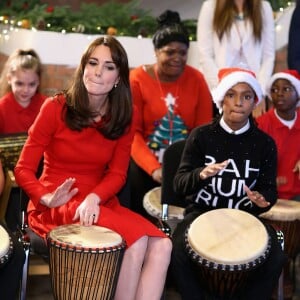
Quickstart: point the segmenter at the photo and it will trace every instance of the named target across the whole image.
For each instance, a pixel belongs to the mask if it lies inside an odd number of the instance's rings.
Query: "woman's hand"
[[[158,168],[160,169],[155,169],[157,170],[153,171],[152,176],[153,180],[161,184],[162,182],[162,168]]]
[[[78,188],[72,188],[72,187],[75,182],[75,178],[67,178],[64,183],[59,186],[53,193],[50,193],[42,196],[40,202],[44,205],[50,208],[53,208],[61,206],[68,202],[73,196],[77,194],[78,190]]]
[[[207,178],[215,175],[225,168],[228,164],[228,160],[226,160],[220,163],[212,164],[211,164],[207,166],[201,171],[199,175],[202,180],[208,179]]]
[[[88,195],[87,196],[81,204],[77,208],[74,216],[73,221],[76,221],[79,217],[80,221],[80,224],[85,226],[89,226],[97,222],[100,214],[100,208],[99,203],[100,205],[100,199],[98,195],[94,193],[92,193]]]
[[[257,191],[251,191],[246,185],[244,188],[246,192],[249,199],[259,207],[263,208],[269,206],[270,204],[270,203],[266,201],[263,195],[262,195]]]

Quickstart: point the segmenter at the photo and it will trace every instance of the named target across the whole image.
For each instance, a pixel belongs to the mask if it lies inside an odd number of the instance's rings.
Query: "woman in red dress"
[[[109,228],[117,232],[125,239],[127,245],[122,264],[115,299],[160,299],[162,293],[169,262],[172,245],[170,240],[150,222],[121,205],[116,195],[125,183],[129,161],[131,145],[135,129],[136,115],[133,109],[129,85],[129,70],[126,52],[118,41],[112,37],[101,37],[92,42],[84,53],[72,84],[66,92],[47,99],[29,132],[29,137],[24,147],[15,170],[16,181],[30,197],[28,210],[30,227],[40,236],[45,237],[49,231],[59,225],[79,222],[81,225],[89,226],[93,224]],[[44,168],[41,176],[38,180],[35,174],[42,156],[44,156]]]

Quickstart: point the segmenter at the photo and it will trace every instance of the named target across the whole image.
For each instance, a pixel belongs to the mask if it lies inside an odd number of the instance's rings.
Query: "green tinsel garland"
[[[72,11],[69,6],[52,6],[47,4],[43,4],[40,0],[2,0],[0,3],[0,23],[17,27],[28,28],[28,29],[33,27],[39,30],[45,30],[61,32],[80,32],[90,34],[111,34],[131,36],[136,36],[140,35],[144,37],[150,36],[155,31],[157,23],[155,19],[148,11],[141,9],[139,0],[133,0],[126,3],[120,3],[116,1],[109,1],[104,4],[100,5],[93,3],[82,3],[79,11]],[[183,20],[189,31],[191,41],[195,39],[197,20]],[[287,7],[290,1],[280,0],[269,0],[272,7],[275,12],[282,8]]]

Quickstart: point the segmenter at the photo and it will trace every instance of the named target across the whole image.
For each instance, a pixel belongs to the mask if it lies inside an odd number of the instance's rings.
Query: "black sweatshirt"
[[[226,132],[217,121],[213,123],[195,128],[191,133],[186,142],[180,165],[174,180],[174,188],[177,193],[184,198],[192,202],[194,207],[197,207],[202,210],[209,210],[217,208],[231,208],[244,210],[256,215],[268,210],[276,203],[277,199],[276,180],[277,158],[277,151],[275,143],[272,138],[260,130],[251,122],[250,128],[244,133],[237,135]],[[201,180],[199,175],[202,169],[208,164],[223,162],[225,160],[229,160],[227,167],[216,175],[205,180]],[[244,190],[244,185],[247,185],[251,190],[260,192],[271,205],[266,208],[261,208],[251,202]]]

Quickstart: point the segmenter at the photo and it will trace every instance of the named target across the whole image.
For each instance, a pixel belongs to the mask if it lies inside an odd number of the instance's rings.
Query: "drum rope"
[[[88,299],[88,300],[95,299],[112,299],[115,291],[119,272],[125,247],[125,243],[112,247],[105,248],[94,250],[96,249],[81,248],[63,245],[63,246],[56,242],[50,241],[50,269],[52,273],[51,280],[55,299],[63,300]]]

